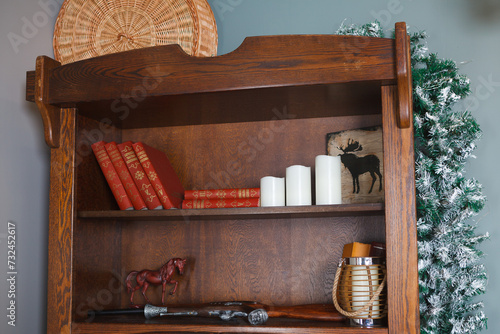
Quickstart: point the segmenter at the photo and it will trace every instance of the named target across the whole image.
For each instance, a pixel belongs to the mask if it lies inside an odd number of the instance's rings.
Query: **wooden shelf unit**
[[[136,50],[94,58],[64,65],[44,56],[37,57],[36,70],[27,73],[27,100],[36,102],[43,118],[46,142],[51,148],[51,161],[47,333],[257,332],[264,333],[419,333],[419,324],[415,197],[409,44],[405,23],[397,23],[395,39],[324,35],[302,35],[255,37],[247,38],[237,50],[226,55],[209,58],[190,57],[175,45]],[[119,211],[90,148],[94,141],[142,141],[167,153],[185,188],[258,187],[260,178],[267,175],[284,176],[286,167],[295,164],[313,166],[315,155],[325,154],[327,133],[377,125],[383,126],[385,203],[298,207],[143,211]],[[272,319],[263,326],[251,326],[242,321],[226,323],[209,319],[159,319],[152,321],[136,318],[87,319],[87,310],[94,308],[126,308],[130,300],[123,281],[129,271],[146,268],[155,269],[173,257],[186,257],[188,261],[185,276],[178,276],[180,284],[176,294],[166,299],[170,305],[231,300],[254,300],[273,305],[293,305],[330,302],[335,269],[344,244],[353,241],[383,241],[387,243],[388,299],[388,324],[385,328],[367,329],[350,327],[343,323]],[[148,294],[154,303],[159,303],[159,290],[150,287]]]

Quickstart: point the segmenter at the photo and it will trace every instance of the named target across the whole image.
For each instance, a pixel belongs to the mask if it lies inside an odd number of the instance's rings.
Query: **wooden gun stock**
[[[271,306],[263,305],[268,314],[269,318],[289,318],[309,320],[324,321],[344,321],[346,317],[337,312],[334,306],[329,304],[311,304],[307,305],[287,306]]]

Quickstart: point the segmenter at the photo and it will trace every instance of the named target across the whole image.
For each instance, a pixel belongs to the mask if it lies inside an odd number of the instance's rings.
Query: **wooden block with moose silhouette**
[[[361,129],[349,130],[327,134],[327,154],[333,156],[340,156],[342,168],[341,174],[342,180],[342,203],[346,204],[351,203],[376,203],[384,201],[383,172],[383,154],[382,131],[382,127],[371,127]]]

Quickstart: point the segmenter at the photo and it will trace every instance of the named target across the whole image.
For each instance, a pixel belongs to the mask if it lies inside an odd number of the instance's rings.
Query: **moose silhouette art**
[[[351,152],[357,152],[362,150],[362,146],[356,141],[349,139],[346,147],[337,147],[344,153],[340,155],[342,164],[351,172],[353,180],[353,193],[360,193],[359,176],[365,173],[369,172],[372,178],[372,182],[369,192],[370,194],[376,181],[376,174],[379,178],[379,191],[382,191],[382,176],[380,172],[380,160],[376,155],[372,154],[360,157]]]

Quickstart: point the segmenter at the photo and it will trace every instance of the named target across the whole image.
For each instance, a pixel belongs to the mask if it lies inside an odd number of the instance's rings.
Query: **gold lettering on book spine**
[[[145,151],[138,151],[140,152],[136,152],[138,158],[141,163],[143,163],[147,161],[149,161],[149,159]]]
[[[117,161],[122,156],[118,153],[120,152],[115,151],[111,151],[110,153],[108,150],[108,154],[111,160],[113,161]]]

